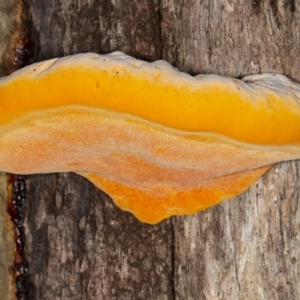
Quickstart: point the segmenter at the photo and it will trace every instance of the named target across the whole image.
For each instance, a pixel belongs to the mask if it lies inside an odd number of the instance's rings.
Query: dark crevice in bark
[[[27,287],[29,280],[29,270],[27,261],[25,257],[24,249],[25,243],[25,234],[23,224],[25,215],[26,205],[26,189],[24,177],[19,175],[8,175],[8,192],[9,197],[8,212],[10,216],[14,226],[15,242],[15,258],[12,267],[12,273],[15,278],[16,288],[16,294],[17,300],[30,300]]]
[[[295,1],[293,0],[289,0],[290,8],[290,10],[293,14],[295,12],[296,8]]]
[[[163,56],[163,46],[162,29],[162,13],[161,8],[162,10],[162,5],[161,0],[158,0],[157,8],[158,20],[158,43],[157,47],[158,51],[158,55],[161,59],[165,58]]]
[[[176,269],[176,258],[175,239],[175,233],[174,222],[174,218],[172,218],[171,225],[171,257],[170,274],[171,292],[171,297],[172,300],[176,300],[176,291],[175,286],[176,282],[175,278],[176,272],[175,267]]]

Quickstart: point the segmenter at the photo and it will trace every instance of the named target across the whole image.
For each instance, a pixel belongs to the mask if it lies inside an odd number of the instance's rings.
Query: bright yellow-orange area
[[[287,93],[278,94],[270,89],[265,89],[263,93],[254,88],[246,87],[246,83],[237,83],[230,79],[219,76],[196,78],[191,77],[169,68],[158,69],[146,63],[139,67],[120,62],[107,62],[89,59],[84,60],[76,59],[69,61],[67,57],[63,62],[58,61],[50,68],[39,72],[39,65],[34,65],[12,77],[0,82],[0,124],[8,124],[11,120],[35,111],[74,105],[82,105],[90,107],[96,107],[123,113],[127,113],[168,127],[191,132],[208,132],[217,133],[242,142],[267,145],[300,144],[300,108],[298,103]]]
[[[212,179],[202,182],[199,187],[189,190],[176,191],[176,189],[172,189],[168,186],[164,187],[160,186],[156,191],[139,190],[123,185],[119,183],[107,180],[96,174],[84,173],[80,173],[92,182],[99,188],[109,194],[113,199],[117,206],[124,210],[128,211],[137,217],[140,221],[152,224],[158,223],[164,219],[174,215],[181,215],[192,214],[217,204],[223,200],[233,197],[243,192],[248,188],[271,167],[266,165],[265,167]]]

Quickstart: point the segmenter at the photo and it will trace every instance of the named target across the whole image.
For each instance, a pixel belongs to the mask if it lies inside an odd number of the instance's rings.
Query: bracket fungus
[[[239,194],[249,187],[276,162],[300,158],[300,85],[281,75],[264,74],[244,77],[240,80],[214,75],[200,75],[193,77],[177,70],[163,60],[150,63],[135,59],[120,52],[116,52],[106,55],[87,53],[36,63],[0,79],[0,170],[20,174],[59,172],[75,172],[85,177],[110,196],[120,208],[132,212],[139,220],[149,223],[156,223],[172,215],[192,214]]]

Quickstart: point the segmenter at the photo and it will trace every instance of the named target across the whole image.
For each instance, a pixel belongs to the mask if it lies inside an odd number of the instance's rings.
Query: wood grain
[[[297,232],[300,217],[298,207],[299,195],[299,161],[278,164],[254,186],[241,196],[192,217],[173,218],[175,238],[175,295],[180,299],[300,299],[299,278],[300,236]],[[300,21],[300,3],[291,1],[258,1],[252,2],[218,1],[201,1],[165,1],[162,16],[162,34],[165,38],[164,52],[165,58],[180,69],[193,73],[214,73],[236,77],[259,73],[280,73],[300,82],[300,39],[299,35]]]

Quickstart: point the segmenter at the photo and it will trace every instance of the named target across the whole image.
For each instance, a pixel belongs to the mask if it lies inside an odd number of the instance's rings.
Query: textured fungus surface
[[[178,71],[162,60],[150,64],[117,52],[107,55],[88,53],[36,63],[0,80],[0,170],[21,174],[73,171],[83,175],[111,196],[119,207],[132,213],[143,222],[156,223],[172,215],[191,214],[239,194],[250,186],[275,163],[279,161],[300,158],[300,85],[281,75],[268,74],[249,76],[239,80],[213,75],[193,77]]]

